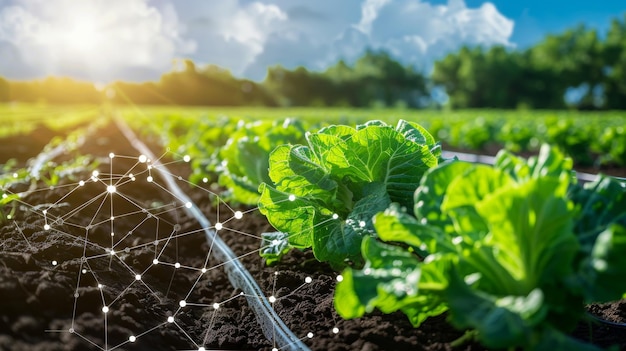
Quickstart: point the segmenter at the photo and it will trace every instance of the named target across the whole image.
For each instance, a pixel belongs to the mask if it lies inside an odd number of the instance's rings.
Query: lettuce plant
[[[230,190],[229,198],[238,202],[251,205],[257,203],[259,199],[258,189],[260,184],[266,182],[271,182],[268,173],[270,152],[279,145],[288,144],[296,144],[304,141],[305,128],[301,121],[289,118],[282,120],[268,120],[245,123],[241,122],[225,144],[219,152],[221,163],[217,170],[219,174],[219,184]]]
[[[259,203],[259,209],[282,235],[272,233],[265,236],[261,254],[271,264],[292,248],[311,248],[316,258],[337,267],[344,265],[348,261],[361,261],[361,240],[375,234],[372,222],[373,215],[385,209],[394,201],[408,207],[413,205],[412,194],[422,176],[428,169],[437,165],[440,155],[440,148],[429,133],[417,124],[401,120],[395,127],[379,121],[372,121],[354,128],[342,125],[333,125],[322,129],[316,133],[306,133],[306,145],[281,145],[270,154],[269,175],[273,184],[266,182],[260,186],[261,197]]]
[[[412,216],[404,206],[394,204],[374,217],[374,225],[380,240],[369,239],[362,242],[365,264],[362,269],[347,268],[336,290],[335,305],[341,316],[354,319],[376,308],[388,313],[401,309],[416,327],[430,316],[449,311],[449,320],[455,327],[473,330],[474,335],[488,348],[561,349],[595,349],[565,335],[583,315],[585,302],[619,299],[626,290],[625,271],[626,234],[623,211],[625,198],[623,186],[605,177],[597,183],[583,187],[575,183],[571,170],[571,161],[556,150],[543,145],[539,155],[527,161],[505,152],[499,153],[495,167],[458,162],[445,163],[427,172],[416,191]]]

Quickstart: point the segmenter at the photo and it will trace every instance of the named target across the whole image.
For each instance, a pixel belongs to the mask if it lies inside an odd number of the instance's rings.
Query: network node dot
[[[87,274],[87,269],[82,269],[82,274]]]
[[[237,211],[234,213],[234,217],[237,219],[241,219],[243,217],[243,213],[241,211]]]
[[[153,181],[153,177],[152,176],[148,176],[147,179],[148,182],[152,182]]]
[[[115,154],[111,152],[110,154],[109,152],[109,158],[112,159],[115,157]]]
[[[207,271],[207,269],[206,268],[202,268],[201,271],[202,273],[206,273]]]
[[[211,306],[216,310],[219,309],[220,305],[219,303],[215,303]]]
[[[112,185],[108,185],[110,186],[107,186],[107,192],[111,193],[111,194],[116,192],[116,186]]]
[[[278,351],[278,348],[272,348],[272,351]]]
[[[98,286],[98,289],[102,289],[103,287],[103,285],[102,284],[98,284],[97,288]]]
[[[135,276],[135,280],[140,281],[142,278],[143,277],[139,274],[136,274]]]
[[[67,331],[70,333],[74,333],[76,331],[72,328],[71,328]]]
[[[359,224],[360,227],[365,227],[366,226],[366,222],[364,221],[360,221]]]
[[[52,263],[53,266],[55,266],[59,263],[55,260],[53,260]]]
[[[116,254],[114,250],[111,250],[110,253],[111,256],[114,256]]]
[[[202,179],[203,183],[207,183],[208,182],[208,178],[206,177],[205,177]]]
[[[187,202],[186,204],[185,202],[185,207],[187,208],[191,208],[192,207],[192,203],[191,202]]]
[[[174,266],[176,267],[174,268],[180,268],[181,266],[181,264],[177,262],[176,262]]]
[[[171,316],[167,318],[167,322],[169,323],[173,323],[174,322],[174,318],[175,317]]]
[[[154,258],[156,259],[153,259],[152,263],[155,265],[157,265],[159,263],[158,259]]]
[[[109,234],[113,237],[116,235],[114,234],[116,233],[112,232]]]
[[[338,275],[336,278],[337,281],[339,282],[343,281],[343,277],[342,275]]]
[[[142,154],[142,155],[139,156],[138,161],[141,163],[145,163],[147,161],[147,157],[146,156]]]
[[[132,335],[130,336],[129,337],[129,342],[133,343],[134,342],[136,341],[136,337]]]
[[[181,300],[179,303],[180,307],[185,307],[187,304],[185,300]]]
[[[92,177],[96,177],[96,179],[99,175],[99,172],[96,170],[95,169],[92,173]]]
[[[332,331],[334,334],[338,334],[339,333],[339,329],[336,327],[335,326],[332,330]]]
[[[102,311],[103,313],[107,313],[109,312],[109,308],[107,306],[103,306],[105,307],[102,307]]]
[[[218,221],[215,225],[215,230],[219,231],[220,230],[223,228],[222,224],[219,222]]]
[[[198,351],[204,351],[207,350],[203,347],[200,347],[199,346]]]
[[[312,282],[312,278],[310,277],[306,277],[305,279],[305,283],[307,283],[307,284]]]
[[[81,181],[80,180],[78,184],[80,185],[78,186],[84,186],[85,184],[86,183],[82,180]]]
[[[332,215],[333,220],[334,219],[338,219],[339,218],[338,213],[337,215],[336,213]]]
[[[312,332],[308,332],[310,333],[307,333],[307,337],[309,338],[313,338],[314,334]]]
[[[274,296],[270,296],[268,299],[270,303],[275,303],[276,301],[276,297]]]
[[[290,200],[288,201],[294,201],[296,200],[296,196],[292,194],[293,195],[289,195],[288,199]]]
[[[185,163],[186,162],[190,162],[191,158],[189,155],[184,155],[183,159]]]
[[[50,225],[49,224],[45,224],[44,226],[44,230],[48,231],[49,229],[50,231]]]

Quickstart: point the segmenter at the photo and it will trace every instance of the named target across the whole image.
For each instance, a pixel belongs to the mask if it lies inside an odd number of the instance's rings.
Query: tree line
[[[341,60],[324,71],[313,71],[300,67],[290,70],[279,65],[268,68],[266,77],[261,83],[235,77],[227,70],[213,65],[198,67],[192,60],[184,60],[178,67],[154,82],[134,83],[118,81],[98,89],[93,83],[53,77],[35,81],[9,81],[0,77],[0,102],[14,101],[60,103],[100,103],[107,101],[118,104],[152,104],[242,106],[286,106],[399,107],[416,108],[448,106],[452,108],[527,108],[626,109],[626,14],[621,18],[613,19],[606,35],[601,35],[594,29],[581,25],[557,34],[551,34],[535,45],[523,50],[500,46],[484,47],[464,47],[435,62],[432,71],[427,74],[410,65],[403,65],[385,51],[368,50],[352,64]]]

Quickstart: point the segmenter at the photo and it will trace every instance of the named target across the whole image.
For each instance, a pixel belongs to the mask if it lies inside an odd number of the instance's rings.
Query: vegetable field
[[[432,111],[297,109],[216,109],[80,107],[67,108],[10,105],[0,107],[0,350],[465,350],[506,349],[547,350],[626,349],[626,191],[623,178],[626,172],[626,115],[612,112],[596,113],[469,111],[452,112]],[[455,157],[461,152],[493,156],[493,164],[469,163]],[[581,172],[594,174],[592,181],[578,179]]]

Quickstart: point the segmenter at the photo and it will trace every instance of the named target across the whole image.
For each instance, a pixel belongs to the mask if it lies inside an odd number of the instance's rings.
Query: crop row
[[[386,313],[402,310],[416,327],[427,318],[447,312],[451,323],[490,348],[559,349],[596,349],[566,335],[585,315],[584,304],[621,299],[626,291],[624,251],[626,247],[626,193],[623,184],[610,177],[600,176],[596,181],[584,185],[576,182],[572,160],[556,146],[542,145],[538,156],[525,159],[504,150],[498,153],[494,167],[442,159],[440,145],[428,131],[416,123],[400,120],[395,126],[376,120],[355,126],[289,119],[233,123],[231,119],[180,119],[164,117],[157,125],[168,147],[191,160],[195,181],[216,182],[226,188],[231,200],[257,206],[277,231],[264,234],[260,253],[271,265],[292,249],[311,249],[316,257],[342,272],[335,294],[335,306],[340,315],[353,319],[377,308]],[[316,133],[305,132],[323,125]]]

